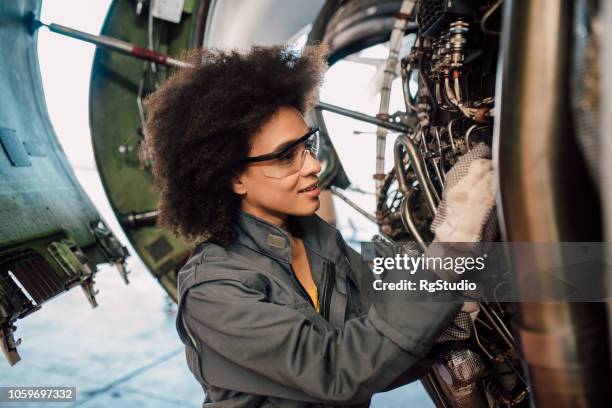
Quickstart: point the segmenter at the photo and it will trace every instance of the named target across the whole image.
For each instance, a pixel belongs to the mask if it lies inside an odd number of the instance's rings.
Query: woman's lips
[[[314,189],[319,187],[318,184],[319,183],[318,180],[317,181],[311,184],[307,187],[300,190],[297,192],[305,192],[307,190],[314,190]]]
[[[312,190],[304,191],[300,191],[299,193],[311,196],[318,196],[320,193],[320,188],[317,187]]]

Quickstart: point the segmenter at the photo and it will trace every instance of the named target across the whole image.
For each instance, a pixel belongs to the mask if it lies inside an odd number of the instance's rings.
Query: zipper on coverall
[[[292,273],[292,276],[297,284],[301,289],[306,298],[316,311],[316,307],[310,296],[307,292],[306,290],[297,277],[297,276],[294,271],[292,266],[290,264],[290,269]]]
[[[329,260],[325,259],[324,276],[320,299],[319,301],[320,307],[320,311],[324,318],[329,321],[330,308],[331,298],[333,290],[333,285],[335,278],[335,269],[333,264]]]
[[[323,281],[321,291],[316,293],[321,293],[319,297],[320,313],[326,320],[329,320],[330,307],[333,284],[333,280],[335,279],[335,269],[332,263],[325,259],[324,261],[325,265],[323,269],[324,271]],[[316,311],[316,307],[310,296],[297,277],[291,265],[290,267],[292,274],[295,281],[301,289],[306,298]]]
[[[319,304],[321,314],[325,319],[329,321],[329,307],[331,302],[331,298],[333,286],[333,282],[335,278],[335,269],[333,264],[327,260],[325,260],[325,266],[323,269],[324,273],[323,280],[323,284],[321,288],[321,294]],[[301,283],[291,265],[289,265],[294,280],[302,290],[302,292],[316,311],[316,307],[312,299],[304,287]]]

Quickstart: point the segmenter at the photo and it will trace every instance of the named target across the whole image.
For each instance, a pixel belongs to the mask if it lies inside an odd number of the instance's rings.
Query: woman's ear
[[[238,176],[233,179],[232,180],[232,188],[235,193],[239,195],[245,195],[247,191],[246,184],[244,181],[243,176]]]

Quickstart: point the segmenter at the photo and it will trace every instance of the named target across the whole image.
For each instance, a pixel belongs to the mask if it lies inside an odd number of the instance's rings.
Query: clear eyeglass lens
[[[319,140],[319,131],[317,131],[306,140],[305,145],[306,149],[310,151],[313,155],[313,156],[317,157],[318,155],[320,143]]]
[[[316,132],[305,141],[289,151],[281,158],[274,160],[268,165],[263,167],[264,175],[274,178],[283,178],[298,172],[302,169],[309,151],[316,160],[319,148],[319,132]]]

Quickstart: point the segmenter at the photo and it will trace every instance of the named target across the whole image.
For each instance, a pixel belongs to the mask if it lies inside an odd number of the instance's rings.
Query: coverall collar
[[[266,255],[290,264],[291,262],[291,241],[288,232],[267,220],[246,212],[239,208],[237,214],[238,236],[238,242],[248,246]],[[307,247],[324,257],[331,258],[326,249],[334,247],[329,245],[331,238],[335,239],[335,234],[332,238],[329,233],[318,228],[317,215],[315,214],[308,216],[289,216],[288,222],[295,228]]]

